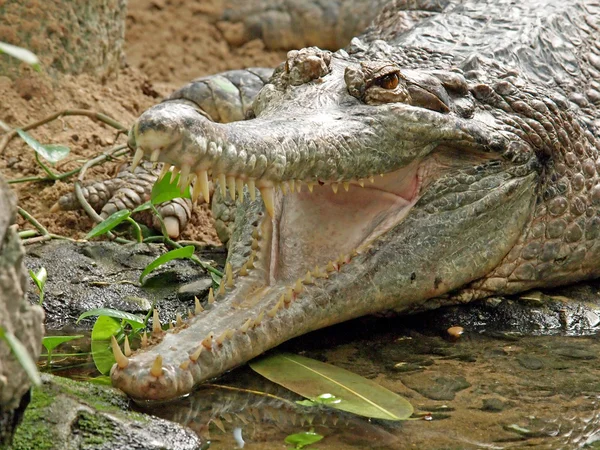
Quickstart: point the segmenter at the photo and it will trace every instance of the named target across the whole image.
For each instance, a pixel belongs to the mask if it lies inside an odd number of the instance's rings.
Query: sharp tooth
[[[307,182],[307,185],[310,193],[314,192],[313,191],[314,185],[315,184],[311,182]]]
[[[199,358],[201,353],[204,348],[204,346],[203,345],[199,345],[199,346],[189,357],[189,358],[192,362],[196,362]]]
[[[280,303],[282,299],[283,301],[283,294],[279,302],[276,303],[273,308],[268,311],[266,313],[268,317],[273,318],[274,318],[276,314],[280,307]]]
[[[248,275],[247,264],[246,262],[245,264],[243,264],[239,272],[239,275],[242,276],[246,276]]]
[[[180,369],[185,370],[187,370],[189,367],[190,361],[185,361],[179,365]]]
[[[130,345],[127,334],[126,336],[125,334],[124,345],[124,353],[127,357],[131,356],[132,352],[130,346]]]
[[[253,239],[257,240],[258,238],[259,240],[260,234],[258,228],[254,228],[251,235]]]
[[[226,179],[225,174],[221,173],[219,174],[218,175],[218,179],[222,196],[224,199],[226,196]]]
[[[294,192],[296,188],[295,181],[294,179],[293,179],[289,181],[290,192],[292,193]]]
[[[252,201],[255,201],[256,199],[255,180],[253,179],[248,179],[247,183],[249,192],[250,193],[250,197]]]
[[[337,194],[339,186],[338,187],[338,183],[332,183],[331,186],[334,193]]]
[[[236,182],[235,177],[231,176],[227,176],[227,183],[229,190],[230,196],[233,201],[235,201],[236,197]]]
[[[206,338],[201,341],[201,345],[208,349],[208,350],[212,349],[212,342],[214,334],[215,333],[211,332],[206,336]]]
[[[364,182],[364,179],[360,179],[359,181],[358,179],[358,183],[363,189],[365,184]]]
[[[343,182],[342,185],[343,183],[343,187],[345,191],[349,191],[349,186],[350,186],[349,182]]]
[[[233,275],[231,263],[227,262],[225,267],[226,277],[227,287],[233,287]]]
[[[131,172],[134,172],[136,167],[138,166],[140,162],[144,155],[144,151],[140,148],[137,148],[137,149],[134,155],[130,169]]]
[[[181,168],[179,181],[178,186],[183,194],[189,185],[189,181],[190,167],[188,164],[183,164]]]
[[[218,294],[222,296],[223,295],[225,294],[225,283],[222,281],[221,281],[218,292]]]
[[[146,348],[148,345],[148,340],[147,333],[145,330],[144,333],[142,335],[141,342],[141,346],[142,348]]]
[[[375,181],[373,176],[369,176],[368,178],[371,183],[374,183]]]
[[[179,327],[184,325],[184,322],[180,313],[177,313],[176,316],[176,325]]]
[[[256,251],[252,251],[252,252],[247,263],[248,265],[248,269],[252,269],[256,266],[254,266],[254,261],[256,257]]]
[[[329,261],[326,267],[326,271],[328,272],[332,272],[336,270],[336,269],[332,261]]]
[[[294,292],[297,294],[299,294],[303,291],[303,287],[302,283],[300,279],[298,279],[295,284],[294,288]]]
[[[297,193],[301,193],[302,181],[298,180],[296,185],[296,189]]]
[[[170,180],[170,184],[174,183],[175,180],[178,174],[180,169],[177,167],[173,166],[171,171]]]
[[[166,174],[170,170],[171,166],[170,164],[165,163],[162,168],[158,178],[158,180],[162,180]]]
[[[307,271],[307,273],[303,281],[304,284],[311,284],[313,283],[313,279],[310,271]]]
[[[289,187],[288,183],[286,181],[282,181],[284,182],[281,182],[281,188],[283,195],[286,195],[288,193]]]
[[[196,179],[194,183],[193,184],[193,188],[191,194],[191,199],[194,204],[196,204],[201,192],[201,188],[198,176],[198,174],[192,174],[191,178],[195,177]]]
[[[383,172],[382,174],[381,172],[380,177],[382,177],[383,179],[384,175]]]
[[[199,184],[199,188],[206,203],[208,204],[210,201],[210,196],[208,180],[208,174],[206,170],[201,170],[196,173],[197,179],[196,183]]]
[[[160,155],[160,148],[159,150],[158,148],[153,151],[152,152],[150,157],[150,161],[154,163],[155,162],[157,162]]]
[[[226,433],[226,430],[222,422],[219,418],[215,417],[213,419],[212,417],[212,422],[217,426],[222,433]]]
[[[169,330],[175,329],[174,328],[173,322],[169,322]]]
[[[265,187],[260,189],[261,195],[266,209],[270,217],[273,218],[274,216],[274,193],[272,187]]]
[[[290,304],[293,299],[293,289],[291,288],[287,288],[285,295],[285,299],[284,300],[286,304]]]
[[[162,329],[159,317],[158,312],[155,308],[153,311],[153,318],[152,333],[154,334],[158,334],[162,333]]]
[[[253,327],[257,327],[261,322],[264,316],[264,310],[261,310],[260,312],[254,321],[253,326]]]
[[[155,377],[159,378],[162,374],[162,356],[158,355],[155,360],[150,370],[150,374]]]
[[[246,333],[248,330],[253,321],[250,317],[240,328],[240,330],[242,333]]]
[[[195,295],[194,299],[195,305],[195,314],[197,315],[203,312],[204,310],[198,298]],[[212,292],[212,287],[211,290],[209,292],[209,302],[210,300],[210,296]]]
[[[233,330],[231,329],[227,329],[219,336],[215,339],[215,340],[218,345],[222,345],[223,343],[226,339],[230,339],[233,335]]]
[[[256,251],[257,250],[259,249],[258,239],[253,239],[251,243],[251,249]]]
[[[241,178],[237,178],[236,180],[236,184],[238,200],[241,203],[243,200],[244,193],[243,190],[244,183],[242,179]]]
[[[111,337],[111,345],[114,357],[118,367],[121,369],[125,369],[128,366],[129,362],[128,358],[123,354],[116,339],[113,334]]]
[[[213,288],[212,287],[209,289],[208,300],[208,304],[214,304],[215,300]]]
[[[188,309],[187,312],[187,318],[188,320],[194,317],[194,312],[190,309]]]

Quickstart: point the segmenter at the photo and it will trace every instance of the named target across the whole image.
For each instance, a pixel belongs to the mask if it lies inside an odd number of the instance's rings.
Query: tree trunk
[[[52,75],[59,73],[75,74],[90,73],[99,77],[106,77],[117,72],[123,61],[123,50],[126,8],[126,0],[100,0],[80,1],[58,0],[7,0],[0,3],[0,41],[25,48],[35,53],[41,61],[42,67]],[[14,79],[18,77],[23,63],[5,54],[0,54],[0,74]]]

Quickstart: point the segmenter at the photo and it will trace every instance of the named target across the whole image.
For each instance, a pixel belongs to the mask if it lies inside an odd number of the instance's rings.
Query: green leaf
[[[85,336],[81,335],[74,335],[72,336],[45,336],[42,341],[43,345],[49,353],[53,351],[57,346],[63,343],[82,338]]]
[[[160,266],[172,260],[179,259],[190,258],[194,253],[195,248],[192,244],[178,249],[172,250],[160,256],[150,263],[144,270],[140,276],[139,280],[141,284],[144,278],[151,272]]]
[[[168,173],[160,180],[154,184],[151,194],[151,202],[155,205],[172,200],[176,198],[191,198],[190,190],[188,187],[183,194],[178,186],[180,175],[177,175],[172,184],[170,181],[170,173]]]
[[[143,211],[150,209],[152,204],[151,201],[148,201],[144,203],[135,208],[132,212],[133,213],[135,213]]]
[[[103,234],[111,230],[125,220],[130,217],[132,211],[126,210],[121,210],[114,213],[104,220],[95,226],[85,237],[86,241],[90,239]]]
[[[37,71],[41,71],[40,63],[38,58],[35,54],[28,50],[24,48],[5,43],[6,42],[0,42],[0,53],[4,53],[9,55],[22,61],[30,65]]]
[[[144,325],[144,318],[127,312],[122,311],[109,308],[97,308],[83,313],[79,316],[76,322],[77,323],[83,319],[88,317],[97,316],[104,316],[113,318],[118,319],[123,319],[133,324]],[[110,339],[110,335],[106,338],[106,339]]]
[[[262,358],[250,363],[251,368],[268,379],[287,388],[296,393],[311,400],[316,403],[325,403],[318,398],[324,393],[330,394],[341,401],[337,403],[327,403],[327,406],[367,417],[389,420],[404,420],[411,416],[413,408],[409,402],[402,397],[370,380],[366,379],[347,370],[308,358],[291,354],[284,353]]]
[[[95,384],[110,386],[112,385],[112,382],[110,376],[103,375],[95,377],[91,378],[90,378],[84,381],[86,381]]]
[[[114,318],[106,316],[99,316],[92,330],[92,341],[91,343],[92,357],[98,371],[104,375],[107,375],[115,362],[115,360],[110,345],[110,337],[118,334],[122,332],[122,328],[120,322]]]
[[[35,362],[24,345],[11,333],[5,331],[3,327],[0,326],[0,339],[4,340],[8,345],[12,352],[27,374],[31,382],[37,386],[41,385],[41,381],[37,367]]]
[[[47,280],[47,272],[46,270],[43,266],[37,273],[34,273],[30,268],[29,273],[33,281],[34,281],[40,292],[42,292],[44,289],[45,284]]]
[[[285,443],[295,446],[295,449],[301,449],[307,446],[315,443],[323,439],[323,436],[319,434],[312,431],[307,432],[302,432],[290,435],[285,438]]]
[[[219,287],[222,280],[222,277],[218,275],[213,272],[210,272],[210,275],[212,279],[214,284],[217,285],[214,287]]]
[[[70,150],[68,146],[53,144],[43,145],[29,134],[18,128],[16,131],[22,139],[42,157],[51,163],[55,163],[65,158],[69,154]]]

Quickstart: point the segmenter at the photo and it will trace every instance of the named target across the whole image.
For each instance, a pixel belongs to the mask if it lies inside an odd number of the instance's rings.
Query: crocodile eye
[[[398,86],[399,82],[399,78],[398,73],[394,72],[386,75],[382,77],[377,79],[376,83],[383,88],[388,90],[392,90],[396,88]]]

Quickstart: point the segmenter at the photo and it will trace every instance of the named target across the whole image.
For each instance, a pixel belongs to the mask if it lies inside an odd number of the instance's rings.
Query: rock
[[[25,298],[27,286],[27,273],[23,264],[24,253],[14,225],[16,217],[16,199],[4,181],[0,177],[0,326],[5,334],[14,336],[25,348],[34,361],[40,355],[42,337],[44,332],[42,309],[36,305],[30,305]],[[5,341],[0,338],[0,447],[10,442],[15,427],[19,422],[28,401],[28,392],[30,388],[29,378]]]
[[[504,410],[508,406],[506,402],[500,399],[496,398],[488,398],[483,400],[483,404],[481,410],[491,412],[499,412]]]
[[[184,285],[179,288],[177,292],[178,297],[183,300],[188,300],[193,301],[194,297],[203,298],[207,295],[209,290],[213,283],[211,278],[205,278]]]
[[[523,367],[530,370],[541,370],[544,366],[544,362],[539,358],[527,355],[518,355],[517,358],[518,363]]]
[[[469,388],[471,385],[464,377],[460,376],[450,377],[452,376],[443,376],[431,377],[419,372],[419,374],[402,376],[402,382],[408,387],[416,391],[422,395],[432,400],[438,400],[449,401],[454,399],[457,392]]]
[[[201,439],[192,431],[180,425],[151,416],[129,411],[129,399],[121,392],[112,388],[90,383],[79,382],[43,374],[41,387],[33,389],[31,403],[24,416],[22,426],[18,428],[13,441],[12,450],[39,449],[89,450],[134,449],[194,450],[203,448]]]

